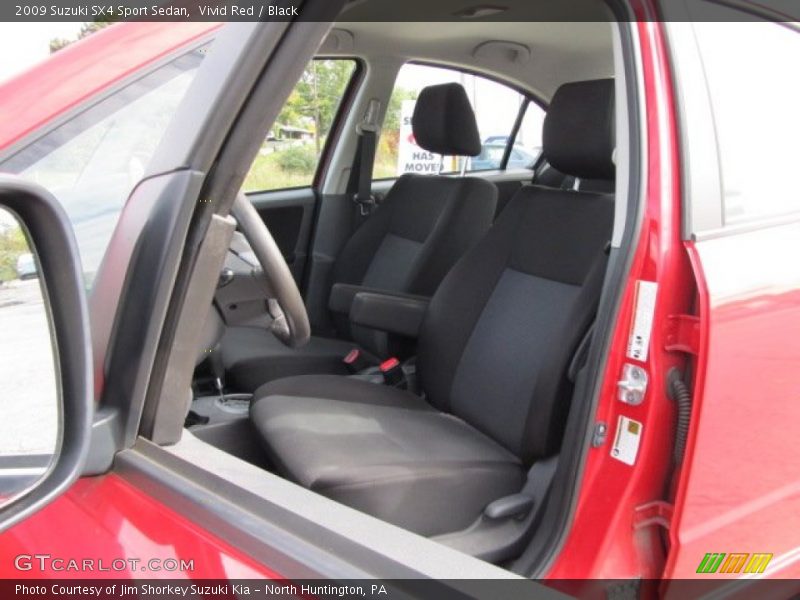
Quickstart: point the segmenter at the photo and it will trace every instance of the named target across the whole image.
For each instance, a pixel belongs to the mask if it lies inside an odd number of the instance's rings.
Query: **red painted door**
[[[667,575],[675,577],[800,577],[800,463],[797,459],[797,444],[800,439],[800,221],[800,201],[794,180],[800,125],[795,114],[800,97],[800,78],[787,76],[779,56],[800,60],[800,32],[785,24],[754,20],[746,21],[729,8],[719,19],[728,23],[688,23],[702,63],[706,87],[692,92],[705,95],[711,115],[715,164],[690,164],[688,169],[709,183],[705,195],[689,192],[690,212],[701,202],[713,207],[711,189],[719,189],[716,210],[695,219],[690,255],[701,290],[699,300],[701,330],[692,419],[686,456],[678,485]],[[701,146],[699,129],[688,129],[685,142],[690,150]],[[680,80],[682,64],[675,69]]]
[[[695,574],[706,553],[768,553],[774,555],[764,574],[769,576],[800,577],[800,463],[796,459],[800,428],[800,269],[793,257],[800,256],[800,222],[701,241],[694,248],[695,266],[705,285],[701,309],[703,329],[700,363],[706,365],[696,384],[692,426],[674,524],[677,547],[671,573],[684,578]]]
[[[279,577],[267,567],[216,537],[204,527],[171,510],[121,477],[112,474],[98,477],[82,478],[61,497],[40,511],[0,535],[0,580],[63,578],[90,579],[100,578],[157,579],[164,578],[190,580],[213,579],[271,579]]]

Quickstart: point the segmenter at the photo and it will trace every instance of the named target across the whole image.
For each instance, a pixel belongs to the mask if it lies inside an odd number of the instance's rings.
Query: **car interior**
[[[413,23],[413,28],[368,20],[369,2],[350,5],[318,51],[318,60],[356,63],[319,151],[310,185],[241,192],[232,213],[239,225],[203,327],[185,433],[304,488],[389,523],[499,565],[518,556],[542,515],[539,508],[560,452],[577,377],[587,359],[615,225],[618,103],[615,92],[614,30],[608,18],[592,22],[458,21]],[[448,72],[447,77],[417,77],[414,96],[394,102],[401,83],[426,70]],[[381,153],[391,141],[397,172],[376,176]],[[491,84],[516,97],[514,111],[481,88]],[[301,126],[286,127],[283,135],[304,135]]]

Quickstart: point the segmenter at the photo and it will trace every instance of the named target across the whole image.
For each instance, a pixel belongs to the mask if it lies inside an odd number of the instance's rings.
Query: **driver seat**
[[[251,421],[279,473],[311,490],[419,534],[430,536],[463,530],[476,521],[490,502],[520,492],[531,464],[558,452],[572,389],[566,374],[571,358],[594,317],[601,290],[613,220],[613,196],[606,194],[528,186],[517,192],[488,234],[454,266],[432,298],[419,336],[417,371],[422,395],[345,376],[313,375],[276,380],[261,387],[251,408]],[[554,96],[544,126],[544,156],[560,171],[579,177],[613,179],[613,81],[602,80],[562,85]]]
[[[350,326],[350,306],[357,291],[386,291],[431,297],[450,268],[489,230],[495,213],[498,193],[495,184],[481,178],[434,175],[404,174],[394,184],[376,210],[356,230],[339,253],[331,274],[329,306],[337,337],[312,336],[306,345],[298,348],[287,348],[265,328],[229,327],[220,344],[227,378],[238,391],[252,391],[266,382],[283,377],[316,373],[348,373],[342,360],[355,346],[376,357],[384,357],[390,353],[385,335],[368,329]],[[448,83],[425,87],[417,99],[412,119],[412,129],[418,145],[431,153],[443,155],[474,156],[480,152],[481,144],[476,119],[466,92],[460,84]]]

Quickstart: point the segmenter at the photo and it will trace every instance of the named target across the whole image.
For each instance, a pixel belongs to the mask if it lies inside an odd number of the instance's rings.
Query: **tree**
[[[310,121],[313,125],[315,145],[318,154],[321,148],[322,141],[329,133],[338,107],[354,69],[354,62],[347,60],[314,60],[305,70],[276,121],[281,124],[302,127]]]
[[[18,226],[3,227],[0,224],[0,281],[7,281],[17,278],[16,265],[17,259],[20,255],[30,251],[28,244],[22,229]]]
[[[50,53],[52,54],[76,41],[84,38],[112,24],[112,21],[95,21],[83,23],[75,41],[62,38],[52,38],[49,43]]]
[[[406,100],[416,100],[418,96],[418,91],[400,87],[396,87],[393,91],[388,104],[386,114],[383,125],[383,130],[387,132],[399,132],[400,126],[400,118],[402,103]]]
[[[376,154],[375,177],[390,177],[396,174],[399,146],[400,123],[402,105],[405,100],[416,100],[418,96],[418,91],[397,86],[393,91],[388,104],[381,131],[378,149]]]

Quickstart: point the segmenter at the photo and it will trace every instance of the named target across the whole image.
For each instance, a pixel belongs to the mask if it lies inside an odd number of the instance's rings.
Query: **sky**
[[[71,22],[61,23],[38,22],[34,23],[0,23],[0,83],[25,70],[49,56],[49,43],[52,38],[58,38],[75,39],[83,23]]]

